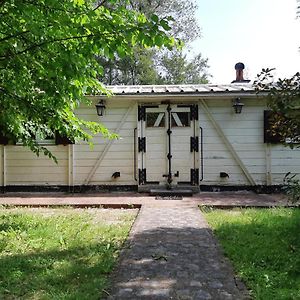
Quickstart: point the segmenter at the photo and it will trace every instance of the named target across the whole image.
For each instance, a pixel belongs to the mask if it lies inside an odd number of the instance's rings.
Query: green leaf
[[[159,21],[159,17],[157,15],[153,14],[151,17],[151,20],[155,22],[156,23],[160,22]]]
[[[85,3],[85,0],[73,0],[76,5],[81,6]]]
[[[163,45],[164,41],[162,37],[160,36],[155,36],[155,44],[160,47]]]
[[[160,24],[163,28],[163,29],[167,31],[171,30],[171,28],[168,23],[169,22],[164,19],[163,18],[160,22]]]

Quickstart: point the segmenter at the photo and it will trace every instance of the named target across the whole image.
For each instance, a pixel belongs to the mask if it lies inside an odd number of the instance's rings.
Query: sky
[[[201,29],[202,37],[192,43],[192,53],[196,54],[201,52],[203,56],[208,58],[208,63],[210,66],[209,73],[213,76],[209,82],[218,84],[229,83],[235,79],[235,72],[234,65],[238,62],[243,62],[245,65],[245,79],[249,79],[253,81],[262,68],[276,68],[274,75],[278,78],[282,78],[291,76],[300,70],[300,18],[296,20],[296,10],[297,4],[296,0],[197,0],[198,6],[197,18]]]

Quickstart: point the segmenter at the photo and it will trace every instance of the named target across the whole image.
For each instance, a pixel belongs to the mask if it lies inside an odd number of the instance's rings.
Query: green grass
[[[251,291],[254,299],[261,299],[265,300],[272,299],[300,299],[300,209],[250,209],[216,210],[205,208],[204,212],[209,223],[212,227],[216,235],[223,247],[225,254],[232,262],[238,275],[241,277]]]
[[[101,299],[107,285],[107,278],[115,263],[123,243],[127,236],[137,212],[136,210],[114,210],[88,209],[84,210],[64,209],[0,209],[0,299]]]

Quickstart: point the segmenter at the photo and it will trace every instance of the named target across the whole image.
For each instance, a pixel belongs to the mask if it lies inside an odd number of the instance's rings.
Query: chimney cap
[[[235,70],[244,70],[245,69],[245,65],[241,62],[239,62],[235,64]]]

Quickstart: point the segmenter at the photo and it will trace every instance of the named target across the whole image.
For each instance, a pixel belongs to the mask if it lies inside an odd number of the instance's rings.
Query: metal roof
[[[245,92],[250,93],[255,93],[255,89],[252,84],[246,83],[233,83],[231,84],[221,84],[223,85],[215,84],[209,84],[187,85],[126,85],[110,86],[106,86],[113,94],[118,95],[146,95],[161,94],[189,94],[194,95],[222,93],[222,94],[231,93],[241,93]]]

